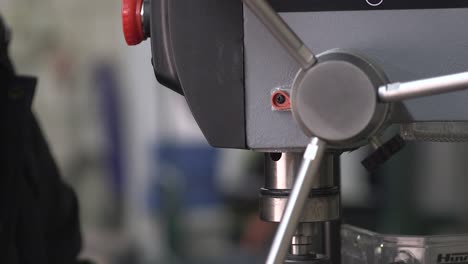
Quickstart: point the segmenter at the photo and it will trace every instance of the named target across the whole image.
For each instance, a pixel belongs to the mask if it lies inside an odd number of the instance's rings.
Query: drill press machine
[[[154,71],[159,82],[185,97],[193,115],[209,143],[214,147],[248,149],[266,153],[265,185],[261,192],[261,219],[280,223],[266,263],[465,263],[468,259],[463,253],[468,251],[466,237],[418,238],[379,235],[368,231],[341,225],[339,154],[371,144],[376,151],[362,163],[369,169],[375,169],[403,146],[405,140],[459,141],[467,138],[468,132],[464,123],[468,118],[468,91],[468,73],[462,73],[468,65],[467,35],[459,33],[467,24],[468,2],[459,0],[438,1],[370,0],[343,1],[279,0],[123,0],[122,12],[125,37],[129,45],[136,45],[150,36]],[[382,136],[389,126],[400,125],[402,133],[383,143]]]

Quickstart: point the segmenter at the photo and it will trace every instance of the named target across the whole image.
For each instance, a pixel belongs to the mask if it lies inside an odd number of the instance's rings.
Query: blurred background
[[[39,82],[34,107],[56,160],[66,181],[76,189],[80,202],[83,233],[85,240],[83,254],[101,264],[128,263],[260,263],[265,254],[275,227],[258,220],[258,189],[262,186],[263,155],[247,151],[214,149],[208,146],[185,103],[184,98],[157,84],[151,66],[149,41],[136,47],[126,47],[121,30],[120,1],[114,0],[91,1],[51,0],[0,0],[0,11],[13,33],[10,51],[18,73],[39,76]],[[345,222],[388,233],[423,234],[453,233],[466,231],[468,208],[466,186],[468,163],[464,162],[468,149],[466,144],[410,143],[407,148],[384,166],[380,174],[370,175],[359,165],[367,150],[343,155],[342,178]]]

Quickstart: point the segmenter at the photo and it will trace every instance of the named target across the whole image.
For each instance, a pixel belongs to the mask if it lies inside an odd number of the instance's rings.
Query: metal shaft
[[[292,57],[299,63],[304,70],[308,69],[316,63],[316,59],[313,53],[309,49],[271,6],[266,0],[242,0],[256,16],[256,17],[260,19],[274,36],[280,42],[290,55]]]
[[[287,254],[290,245],[291,239],[299,222],[304,206],[309,194],[311,186],[317,176],[321,161],[324,155],[326,144],[325,142],[318,138],[313,138],[307,147],[304,155],[302,163],[297,176],[281,221],[274,238],[266,263],[269,264],[282,264]]]
[[[378,89],[379,99],[384,102],[392,102],[399,101],[444,93],[468,89],[468,72],[426,79],[402,83],[394,83],[383,86]]]

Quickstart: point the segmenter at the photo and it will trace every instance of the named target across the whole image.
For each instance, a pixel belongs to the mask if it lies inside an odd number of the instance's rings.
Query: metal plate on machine
[[[361,10],[384,10],[407,9],[431,9],[454,8],[461,8],[468,7],[468,1],[464,0],[410,0],[412,1],[404,0],[270,0],[270,2],[277,12],[300,12],[323,11],[338,11]]]

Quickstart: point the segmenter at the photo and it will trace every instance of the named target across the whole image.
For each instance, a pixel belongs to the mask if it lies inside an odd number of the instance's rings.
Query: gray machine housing
[[[468,34],[464,34],[468,15],[468,8],[447,8],[441,9],[386,10],[307,12],[289,12],[280,14],[304,42],[317,54],[336,48],[348,50],[361,54],[377,65],[384,71],[391,82],[407,81],[466,71],[468,67]],[[271,93],[275,88],[287,88],[291,86],[299,67],[259,20],[246,8],[244,8],[244,58],[246,139],[248,148],[257,150],[274,151],[281,151],[305,147],[309,138],[304,134],[288,111],[272,111],[270,99]],[[409,100],[397,105],[392,116],[392,123],[406,123],[436,121],[468,121],[468,92],[464,91],[418,99]],[[337,98],[336,105],[340,105],[340,101],[348,98]]]

